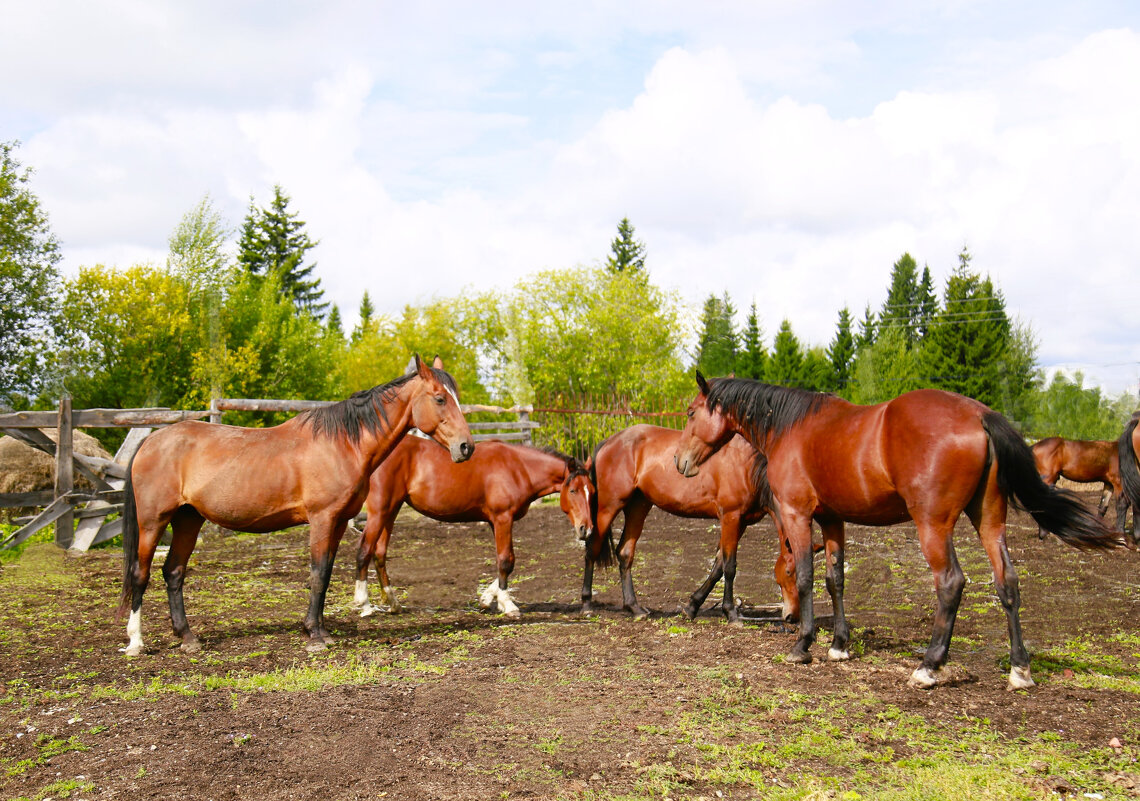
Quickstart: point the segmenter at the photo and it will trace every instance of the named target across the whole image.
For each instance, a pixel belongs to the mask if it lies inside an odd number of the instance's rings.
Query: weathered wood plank
[[[0,548],[10,548],[16,546],[41,529],[56,522],[59,517],[69,512],[71,508],[68,498],[59,498],[37,515],[29,522],[14,532],[0,544]]]
[[[219,411],[258,411],[281,412],[300,412],[331,405],[333,401],[293,400],[265,399],[217,399],[211,404]],[[204,414],[209,415],[210,411]]]
[[[60,400],[58,419],[58,439],[57,444],[55,489],[57,497],[62,498],[73,491],[75,468],[73,434],[73,420],[71,399],[70,395],[64,394]],[[57,518],[55,525],[55,543],[64,548],[70,546],[74,536],[75,521],[73,508],[69,503],[65,512]]]
[[[536,422],[524,421],[494,421],[490,422],[476,422],[467,424],[470,430],[494,430],[498,429],[509,430],[525,430],[541,428],[541,424]]]
[[[512,433],[501,433],[481,434],[473,435],[473,439],[477,442],[489,440],[514,441],[528,441],[530,437],[529,432],[514,432]]]
[[[44,490],[19,493],[0,493],[0,508],[38,507],[48,505],[54,500],[55,494],[53,490]]]
[[[93,546],[109,540],[121,534],[124,522],[121,517],[116,520],[106,523],[101,527],[88,547]]]
[[[54,411],[24,411],[0,414],[0,428],[27,429],[54,428],[58,421],[58,413]]]
[[[92,409],[82,410],[75,413],[75,427],[136,427],[162,425],[168,425],[187,420],[199,420],[209,416],[209,410],[173,410],[162,408],[152,409]]]

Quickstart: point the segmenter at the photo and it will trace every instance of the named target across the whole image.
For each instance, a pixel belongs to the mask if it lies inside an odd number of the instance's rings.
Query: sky
[[[1140,387],[1140,5],[1128,0],[1068,2],[866,2],[357,2],[0,1],[7,35],[0,55],[0,141],[21,141],[15,157],[34,170],[32,184],[63,247],[64,274],[92,265],[164,264],[170,233],[206,195],[236,232],[252,201],[266,207],[280,184],[318,247],[310,252],[325,291],[351,327],[365,289],[379,312],[398,314],[405,304],[510,286],[539,271],[603,263],[622,217],[634,224],[653,281],[688,302],[694,327],[704,298],[727,291],[743,316],[754,301],[769,342],[784,317],[809,344],[827,345],[844,305],[857,317],[884,302],[892,265],[905,252],[930,269],[940,292],[964,246],[1003,292],[1010,313],[1032,329],[1046,370],[1078,371],[1113,395]]]

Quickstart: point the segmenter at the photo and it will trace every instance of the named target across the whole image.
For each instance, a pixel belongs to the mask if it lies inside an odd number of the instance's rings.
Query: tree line
[[[839,311],[835,335],[826,346],[806,344],[795,335],[790,320],[782,320],[769,346],[754,302],[741,325],[729,294],[710,294],[694,327],[694,315],[677,293],[654,285],[647,264],[647,247],[626,218],[596,266],[545,270],[526,277],[509,290],[468,290],[458,296],[405,305],[398,314],[379,314],[366,290],[360,297],[356,326],[345,332],[341,310],[325,298],[313,253],[319,246],[280,185],[264,207],[251,200],[245,217],[236,228],[221,216],[208,196],[186,213],[170,233],[165,264],[85,265],[73,277],[59,273],[60,245],[31,186],[32,173],[16,159],[17,142],[0,143],[0,404],[13,408],[49,407],[66,391],[76,406],[204,408],[212,396],[336,399],[399,375],[412,352],[442,356],[468,402],[509,404],[588,395],[619,399],[629,405],[691,396],[693,364],[709,376],[734,374],[838,394],[863,404],[884,400],[916,387],[935,386],[973,396],[1039,432],[1087,438],[1116,436],[1133,399],[1104,399],[1098,390],[1058,376],[1044,387],[1031,329],[1009,318],[1000,289],[973,268],[966,248],[939,297],[930,273],[906,253],[893,265],[886,302],[856,322],[847,307]],[[272,422],[272,415],[250,415],[240,422]]]

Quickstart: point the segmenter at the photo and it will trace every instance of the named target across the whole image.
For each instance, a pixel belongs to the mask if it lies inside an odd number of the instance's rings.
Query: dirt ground
[[[591,618],[578,615],[582,553],[557,505],[539,504],[516,526],[514,592],[524,616],[516,623],[477,608],[477,595],[493,576],[493,543],[486,526],[437,523],[404,511],[393,538],[388,569],[407,611],[363,619],[351,610],[353,546],[341,545],[326,613],[338,643],[324,654],[307,654],[300,625],[308,598],[306,530],[241,536],[206,528],[193,558],[185,590],[190,621],[206,647],[194,655],[174,648],[161,581],[152,581],[144,606],[145,655],[124,658],[125,626],[112,619],[121,581],[120,554],[111,548],[74,558],[40,544],[0,571],[0,798],[326,799],[661,798],[841,797],[844,786],[866,786],[865,771],[923,754],[918,735],[965,739],[983,731],[997,754],[1063,742],[1078,750],[1123,754],[1115,765],[1133,760],[1140,735],[1137,553],[1089,554],[1069,549],[1053,537],[1041,542],[1023,514],[1011,518],[1009,544],[1021,579],[1022,619],[1039,686],[1029,691],[1007,693],[1008,638],[984,554],[964,518],[955,541],[968,583],[943,684],[929,692],[905,685],[930,635],[935,598],[912,526],[848,529],[847,605],[854,633],[852,662],[824,662],[829,632],[822,631],[809,667],[783,663],[795,636],[764,614],[780,597],[771,573],[777,546],[768,520],[749,530],[742,544],[736,590],[751,621],[734,628],[708,610],[691,623],[674,612],[707,573],[716,544],[715,521],[681,520],[653,511],[639,547],[634,580],[651,619],[636,622],[621,612],[616,570],[599,571],[594,589],[602,610]],[[1081,793],[1055,764],[1026,761],[1030,794]],[[816,797],[788,783],[794,776],[828,776],[831,789]],[[1126,797],[1140,781],[1126,765],[1113,788]],[[753,755],[738,775],[724,772],[745,745]],[[831,755],[839,747],[858,748],[862,767]],[[829,612],[817,565],[817,611]],[[825,731],[831,741],[787,749]],[[908,734],[890,734],[893,721],[908,721]]]

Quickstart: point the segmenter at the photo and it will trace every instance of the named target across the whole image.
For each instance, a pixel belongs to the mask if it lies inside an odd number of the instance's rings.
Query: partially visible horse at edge
[[[371,476],[366,505],[368,516],[358,544],[354,605],[365,617],[383,609],[370,601],[367,582],[370,563],[375,560],[381,591],[381,603],[390,611],[400,611],[386,571],[386,556],[394,522],[404,502],[426,517],[448,522],[488,522],[494,534],[498,575],[481,594],[480,604],[484,609],[496,605],[508,619],[519,619],[520,611],[508,593],[507,583],[515,562],[512,533],[513,523],[523,518],[535,500],[559,492],[561,508],[580,537],[587,537],[592,529],[592,504],[593,484],[585,468],[575,459],[555,451],[491,440],[482,441],[469,462],[460,468],[449,461],[438,447],[417,436],[406,437]]]
[[[1134,412],[1118,440],[1118,461],[1124,495],[1133,509],[1133,522],[1130,538],[1134,546],[1140,546],[1140,468],[1137,461],[1140,456],[1140,430],[1137,426],[1140,421],[1140,412]],[[1120,526],[1125,526],[1121,521]]]
[[[710,574],[679,610],[692,620],[719,580],[724,579],[723,598],[719,608],[730,623],[742,622],[734,595],[738,543],[748,526],[762,520],[769,512],[764,457],[743,438],[735,437],[711,458],[697,480],[689,480],[679,475],[671,460],[681,436],[680,430],[641,424],[624,429],[598,445],[590,462],[590,471],[597,489],[597,515],[592,535],[585,539],[585,562],[581,597],[583,614],[592,612],[594,565],[608,565],[617,559],[624,609],[640,620],[649,614],[637,601],[631,572],[636,548],[648,514],[654,506],[679,517],[719,520],[721,532],[715,560]],[[775,566],[775,576],[783,595],[783,616],[799,616],[793,564],[783,548]],[[612,528],[618,513],[625,513],[620,541],[614,546]]]
[[[186,567],[205,520],[235,531],[269,532],[308,522],[310,550],[310,605],[303,625],[309,636],[309,650],[322,650],[332,639],[324,624],[324,603],[336,550],[346,526],[365,500],[369,477],[409,429],[415,426],[447,449],[455,462],[467,460],[474,451],[474,442],[458,403],[454,379],[441,369],[429,367],[416,355],[413,372],[329,406],[307,411],[280,425],[261,429],[188,421],[159,430],[144,441],[129,465],[125,488],[123,590],[118,613],[119,619],[129,611],[127,656],[142,653],[141,608],[156,547],[168,523],[172,529],[172,543],[163,567],[173,629],[187,651],[201,647],[186,619],[182,588]]]
[[[1115,527],[1120,533],[1124,533],[1129,505],[1128,497],[1124,494],[1119,465],[1118,443],[1114,441],[1088,440],[1072,440],[1059,437],[1047,437],[1034,444],[1032,449],[1038,472],[1047,485],[1055,485],[1060,476],[1075,482],[1088,483],[1101,482],[1103,487],[1097,514],[1103,518],[1114,500],[1116,510]],[[1039,538],[1045,538],[1045,529],[1039,529]],[[1125,543],[1130,547],[1136,547],[1129,538]]]
[[[687,410],[688,419],[675,455],[676,468],[689,478],[735,434],[741,434],[767,456],[772,505],[795,562],[800,609],[799,633],[788,660],[807,664],[816,634],[812,598],[813,573],[811,527],[813,518],[821,525],[826,551],[826,585],[833,602],[835,621],[829,659],[848,660],[849,631],[843,607],[845,521],[876,527],[914,520],[923,554],[932,571],[938,603],[931,643],[908,683],[919,688],[933,687],[946,660],[965,580],[951,541],[955,523],[964,511],[978,533],[992,567],[998,598],[1006,614],[1010,644],[1009,686],[1014,690],[1034,686],[1019,620],[1020,597],[1017,577],[1005,543],[1008,503],[1024,507],[1037,523],[1079,549],[1110,549],[1124,544],[1075,494],[1046,485],[1037,473],[1031,450],[1008,420],[979,402],[954,393],[930,389],[914,391],[875,406],[858,406],[835,396],[740,379],[706,379],[697,372],[698,393]]]

